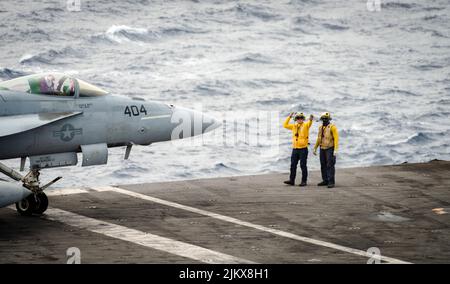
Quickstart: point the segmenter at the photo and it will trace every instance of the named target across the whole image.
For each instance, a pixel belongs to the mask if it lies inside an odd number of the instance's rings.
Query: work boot
[[[300,187],[304,187],[308,185],[307,184],[306,182],[303,182],[299,184]]]
[[[289,179],[288,181],[284,181],[285,184],[293,186],[294,184],[294,182],[291,182]]]
[[[328,182],[323,181],[317,184],[319,186],[327,186],[328,184]]]
[[[330,183],[329,185],[328,183],[328,188],[334,188],[335,186],[335,184],[334,183]]]

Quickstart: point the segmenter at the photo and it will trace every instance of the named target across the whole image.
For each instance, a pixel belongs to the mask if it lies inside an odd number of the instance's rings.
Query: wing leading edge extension
[[[0,137],[2,137],[16,134],[37,128],[60,120],[78,115],[83,112],[63,112],[61,113],[52,113],[30,114],[18,115],[6,116],[0,117]]]

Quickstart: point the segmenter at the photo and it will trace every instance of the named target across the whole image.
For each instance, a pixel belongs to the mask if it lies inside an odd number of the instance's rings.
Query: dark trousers
[[[293,149],[291,157],[290,177],[290,181],[295,184],[295,181],[297,169],[298,162],[300,161],[300,166],[302,173],[302,182],[306,183],[308,175],[307,168],[307,163],[308,149],[306,146],[305,148],[299,149]]]
[[[334,150],[334,146],[330,148],[326,149],[320,149],[320,155],[321,173],[323,181],[324,181],[330,184],[335,184],[335,167],[336,159],[334,155],[333,154]]]

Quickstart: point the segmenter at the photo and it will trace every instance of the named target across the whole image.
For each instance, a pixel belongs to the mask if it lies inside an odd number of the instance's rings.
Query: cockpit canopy
[[[102,96],[108,94],[108,92],[86,82],[60,73],[46,73],[44,74],[37,74],[25,76],[2,82],[0,82],[0,89],[23,92],[33,94],[37,94],[57,96],[76,97],[89,97]]]

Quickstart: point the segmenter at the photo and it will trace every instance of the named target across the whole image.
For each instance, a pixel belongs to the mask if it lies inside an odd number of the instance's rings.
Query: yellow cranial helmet
[[[301,112],[302,113],[296,113],[294,119],[294,120],[301,119],[299,118],[304,119],[305,119],[305,115]]]
[[[320,119],[323,120],[331,120],[331,116],[329,112],[324,112],[323,114],[322,112]]]

